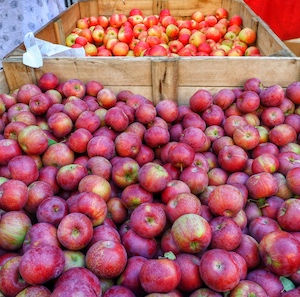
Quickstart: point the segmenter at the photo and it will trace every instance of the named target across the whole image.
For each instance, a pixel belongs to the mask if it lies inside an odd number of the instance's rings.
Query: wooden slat
[[[168,99],[176,101],[178,96],[178,59],[172,59],[157,59],[153,60],[151,64],[152,78],[152,101],[156,104],[162,100]]]
[[[6,78],[3,70],[0,70],[0,93],[3,94],[3,93],[5,94],[9,93],[9,88],[7,84]]]

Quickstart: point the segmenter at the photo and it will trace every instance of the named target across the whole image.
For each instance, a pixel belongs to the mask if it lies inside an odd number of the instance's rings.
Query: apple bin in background
[[[243,18],[243,26],[253,28],[257,33],[257,44],[263,57],[178,57],[174,58],[164,57],[87,57],[80,58],[60,57],[45,57],[42,67],[35,69],[22,64],[22,56],[25,51],[23,44],[6,56],[3,62],[3,69],[8,90],[12,91],[27,83],[36,83],[43,73],[54,71],[62,81],[75,77],[85,82],[91,79],[97,80],[115,92],[125,89],[143,95],[156,103],[164,99],[173,99],[182,105],[197,90],[202,87],[214,92],[225,87],[240,87],[250,77],[256,77],[263,78],[265,86],[271,85],[275,81],[283,87],[294,81],[300,81],[300,60],[242,0],[203,0],[199,1],[165,0],[141,0],[94,0],[90,1],[80,1],[74,4],[51,22],[34,34],[38,38],[56,44],[65,44],[65,38],[74,29],[79,18],[97,15],[104,15],[109,16],[114,13],[123,13],[127,15],[132,8],[138,7],[146,15],[157,14],[163,9],[169,9],[173,17],[186,19],[190,17],[193,12],[199,10],[205,14],[214,14],[217,8],[223,7],[229,11],[229,17],[238,14]]]

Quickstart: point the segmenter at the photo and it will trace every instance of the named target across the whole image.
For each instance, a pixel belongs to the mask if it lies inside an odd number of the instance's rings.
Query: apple
[[[114,286],[110,286],[105,292],[103,296],[110,297],[112,297],[118,295],[126,297],[134,297],[135,295],[130,289],[125,286],[119,285],[112,285]]]
[[[143,265],[147,260],[147,258],[140,256],[133,256],[128,259],[127,264],[124,270],[118,278],[117,280],[117,284],[120,285],[124,286],[128,288],[133,292],[136,294],[143,294],[144,292],[139,279],[140,270]]]
[[[123,189],[130,185],[138,182],[138,178],[140,167],[137,162],[133,158],[129,157],[121,157],[112,167],[111,178],[115,185]]]
[[[87,144],[87,148],[86,150],[89,158],[91,158],[97,156],[101,156],[109,160],[115,155],[115,147],[114,142],[111,138],[111,137],[105,135],[101,136],[100,135],[98,136],[96,135],[91,138]]]
[[[278,125],[283,124],[285,120],[285,116],[283,111],[278,107],[268,107],[264,109],[261,114],[261,121],[263,125],[269,128],[272,128]]]
[[[297,153],[289,151],[285,152],[283,152],[278,154],[279,166],[278,172],[285,175],[287,174],[287,172],[293,168],[298,167],[298,164],[299,156]]]
[[[20,292],[19,292],[17,296],[19,297],[34,296],[47,297],[51,296],[51,292],[46,286],[42,285],[32,285],[27,287]]]
[[[267,234],[261,239],[259,246],[259,251],[263,262],[268,269],[275,274],[283,276],[288,276],[296,272],[300,268],[299,259],[297,256],[300,248],[299,241],[291,234],[287,232],[282,230],[278,230]],[[288,262],[286,261],[288,254]]]
[[[251,236],[248,234],[242,234],[242,239],[240,244],[234,251],[241,255],[245,260],[247,264],[248,269],[252,269],[258,266],[261,260],[259,252],[259,245],[257,241]]]
[[[29,83],[30,84],[25,84],[21,86],[18,90],[16,98],[17,102],[22,103],[28,104],[31,97],[37,94],[42,93],[42,90],[37,85]]]
[[[42,161],[44,166],[53,166],[59,168],[65,165],[73,163],[75,156],[74,152],[70,149],[66,143],[62,142],[57,142],[48,147],[42,156]]]
[[[248,90],[243,92],[242,92],[239,97],[237,97],[236,101],[237,107],[242,113],[255,112],[253,111],[257,110],[260,105],[260,98],[256,91]]]
[[[227,184],[223,184],[216,187],[210,194],[208,198],[208,205],[211,211],[216,215],[220,215],[232,217],[236,215],[243,208],[244,204],[244,200],[242,194],[239,189],[232,185]]]
[[[258,284],[264,289],[269,296],[281,296],[281,293],[283,289],[283,286],[278,276],[275,275],[269,271],[262,269],[258,268],[248,273],[247,278],[247,280],[249,280]]]
[[[39,173],[38,167],[34,160],[29,156],[27,155],[18,155],[20,156],[16,156],[9,160],[8,165],[7,164],[11,177],[11,178],[22,181],[28,186],[28,185],[37,180]]]
[[[73,250],[75,251],[83,249],[89,242],[92,238],[93,234],[93,226],[91,221],[85,214],[77,212],[73,212],[66,215],[60,222],[57,228],[57,237],[59,241],[63,246],[69,250]]]
[[[105,119],[106,125],[110,127],[114,130],[118,132],[120,132],[125,131],[129,124],[129,120],[128,117],[122,109],[122,108],[115,106],[111,108],[110,108],[105,115]]]
[[[64,102],[64,106],[62,111],[68,115],[71,118],[74,123],[82,112],[88,110],[88,106],[86,102],[79,98],[75,96],[69,96]]]
[[[190,165],[181,171],[178,179],[186,183],[190,189],[191,193],[195,195],[201,194],[205,189],[208,185],[209,181],[208,175],[206,170],[198,166],[194,165]]]
[[[123,205],[122,200],[118,197],[111,197],[107,202],[107,209],[108,215],[113,222],[118,225],[122,224],[123,223],[127,220],[128,216],[128,212],[126,207]]]
[[[203,89],[201,89],[197,91],[191,96],[189,100],[189,104],[191,108],[193,111],[198,113],[203,111],[209,107],[213,104],[213,98],[212,94],[208,91]]]
[[[19,293],[24,289],[30,285],[21,278],[22,277],[17,277],[20,263],[22,257],[20,256],[15,256],[7,260],[1,268],[0,275],[0,289],[3,296],[15,296]]]
[[[149,259],[143,264],[141,268],[139,277],[141,285],[147,293],[152,293],[156,292],[161,293],[166,293],[171,291],[175,289],[178,285],[180,281],[181,275],[181,271],[179,265],[173,260],[166,258],[161,258],[157,259]],[[157,279],[161,279],[160,283],[153,281]]]
[[[289,98],[295,104],[299,104],[300,101],[299,96],[299,90],[300,86],[299,82],[293,82],[289,84],[286,89],[286,94],[287,98]]]
[[[9,179],[0,184],[0,208],[5,211],[18,211],[25,207],[26,204],[28,200],[28,189],[27,185],[23,182],[19,180],[11,179]]]
[[[51,245],[56,246],[60,248],[61,246],[59,241],[58,240],[57,235],[57,231],[56,227],[49,223],[45,222],[40,222],[32,225],[28,230],[23,243],[22,248],[22,252],[23,254],[30,249],[39,247],[45,245]]]
[[[22,257],[21,261],[19,265],[19,271],[21,276],[28,284],[35,285],[40,285],[57,277],[63,272],[65,261],[64,255],[60,247],[55,246],[51,245],[43,245],[38,247],[27,250]],[[36,274],[36,269],[39,269],[40,273]]]
[[[248,158],[248,156],[245,150],[237,145],[229,145],[224,147],[219,151],[219,152],[218,156],[217,156],[220,167],[226,171],[232,173],[232,172],[243,171],[246,165]]]
[[[101,278],[114,278],[119,276],[124,270],[126,266],[127,260],[127,256],[126,251],[124,247],[121,243],[115,241],[107,240],[101,240],[92,245],[86,252],[86,267],[94,273]],[[107,261],[108,257],[111,260]]]
[[[38,222],[46,222],[51,224],[57,227],[62,218],[66,216],[69,212],[67,203],[64,199],[59,196],[52,196],[54,195],[47,197],[41,201],[36,211],[36,215]]]
[[[173,196],[167,203],[166,205],[165,212],[170,222],[172,223],[179,217],[184,214],[192,213],[197,214],[201,214],[201,203],[198,197],[195,195],[191,193],[187,192],[183,192]]]
[[[70,79],[63,83],[63,88],[62,90],[65,97],[74,96],[78,97],[79,98],[83,98],[84,94],[85,96],[86,89],[85,85],[81,80],[77,79]]]
[[[181,252],[185,252],[195,254],[205,250],[209,246],[212,236],[212,232],[208,222],[198,214],[184,214],[175,220],[172,225],[171,230],[171,234],[174,241],[176,245],[180,250]]]
[[[279,106],[282,102],[285,96],[285,94],[283,88],[279,85],[272,85],[262,90],[259,94],[261,102],[262,105],[265,106],[269,107],[272,106]]]
[[[132,212],[130,216],[130,225],[133,231],[134,231],[139,235],[146,238],[153,238],[159,235],[164,230],[166,223],[167,218],[164,210],[159,203],[149,202],[145,202],[136,207]]]
[[[241,296],[245,296],[249,295],[254,296],[260,296],[265,297],[269,296],[263,288],[263,287],[258,284],[258,283],[248,280],[241,280],[237,286],[230,292],[230,296],[234,297]]]
[[[293,142],[296,140],[297,136],[297,134],[294,128],[288,124],[282,123],[283,124],[279,124],[271,129],[269,132],[269,138],[270,142],[271,142],[278,146],[278,147],[286,145],[288,143]]]
[[[251,220],[248,227],[249,231],[248,232],[259,244],[264,235],[265,235],[271,232],[281,230],[281,227],[277,221],[277,220],[267,217],[262,216]]]
[[[111,177],[112,164],[111,164],[109,160],[104,157],[100,156],[95,156],[88,159],[86,166],[90,174],[93,174],[98,175],[104,178],[109,181]]]
[[[260,136],[258,131],[257,128],[251,125],[247,124],[237,128],[233,133],[232,138],[234,142],[234,144],[242,148],[247,151],[253,149],[258,145],[260,140]]]
[[[134,230],[130,229],[126,231],[126,232],[122,237],[122,243],[126,250],[128,257],[137,256],[141,256],[146,258],[149,259],[153,258],[157,251],[158,245],[157,240],[154,238],[146,238],[137,234]]]
[[[166,153],[165,161],[170,163],[175,167],[180,169],[181,171],[192,164],[194,160],[195,152],[192,146],[189,144],[187,138],[185,143],[183,138],[181,142],[173,142],[169,143],[170,145],[163,147],[165,148],[169,147],[168,148],[167,150],[163,149],[162,152],[162,158],[164,157],[164,153]],[[203,134],[202,130],[197,129],[202,133]],[[199,144],[197,143],[196,142],[195,147]],[[200,142],[202,141],[201,139]]]
[[[272,154],[268,153],[263,153],[255,158],[253,161],[252,166],[252,170],[254,174],[257,173],[264,172],[275,173],[279,168],[279,161],[277,157]]]
[[[59,186],[63,189],[69,191],[73,191],[77,189],[79,183],[88,173],[87,169],[83,166],[82,165],[73,163],[74,164],[63,165],[65,166],[60,167],[56,175],[56,179]]]
[[[121,199],[123,204],[128,210],[132,210],[134,209],[141,204],[148,202],[152,202],[153,200],[153,194],[150,192],[146,190],[138,183],[134,183],[134,184],[129,185],[125,188],[123,190],[121,194]]]
[[[61,112],[57,112],[53,114],[47,119],[47,123],[54,136],[58,138],[62,138],[68,136],[71,132],[74,126],[72,120],[67,114],[62,111]]]
[[[201,257],[199,267],[200,275],[203,281],[209,288],[218,292],[225,292],[233,290],[240,282],[240,278],[239,267],[233,255],[229,251],[222,249],[215,248],[205,252]]]
[[[192,297],[197,297],[203,295],[201,296],[212,297],[222,297],[222,294],[208,288],[200,288],[196,290],[189,296]]]
[[[286,175],[286,183],[288,187],[292,192],[295,195],[299,195],[300,191],[299,192],[299,187],[297,181],[297,177],[300,171],[300,169],[299,167],[295,167],[288,171]]]
[[[255,43],[256,39],[256,33],[253,29],[248,27],[244,27],[239,33],[238,36],[239,40],[243,41],[244,42],[249,45],[251,45]]]
[[[37,83],[38,87],[43,91],[41,92],[45,92],[48,90],[55,89],[59,83],[59,79],[56,74],[55,74],[51,72],[45,72],[47,73],[43,73],[40,78],[39,78]]]

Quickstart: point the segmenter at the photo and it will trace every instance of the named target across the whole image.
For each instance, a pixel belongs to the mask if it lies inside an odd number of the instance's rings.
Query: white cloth
[[[10,52],[24,41],[24,36],[29,32],[35,32],[54,18],[66,9],[65,0],[0,0],[0,67],[2,67],[1,60]]]

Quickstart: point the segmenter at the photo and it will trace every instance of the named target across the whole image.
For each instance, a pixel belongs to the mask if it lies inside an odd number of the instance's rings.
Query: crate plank
[[[257,31],[257,44],[264,57],[180,57],[176,58],[140,57],[85,57],[81,58],[51,57],[45,57],[43,66],[39,69],[32,69],[22,64],[22,56],[24,52],[24,45],[21,45],[4,58],[3,65],[9,90],[13,90],[26,83],[35,83],[43,73],[54,71],[63,81],[75,77],[86,82],[92,79],[98,80],[117,91],[128,87],[136,92],[139,90],[156,103],[167,98],[183,102],[198,88],[203,87],[215,90],[225,87],[241,87],[245,80],[254,76],[262,78],[266,85],[276,81],[284,87],[294,81],[300,80],[300,60],[242,0],[193,0],[189,1],[173,0],[140,0],[88,0],[75,3],[64,12],[36,33],[36,37],[55,43],[64,44],[66,36],[75,28],[76,22],[79,18],[93,15],[102,14],[109,16],[113,13],[123,13],[128,14],[132,8],[138,7],[147,15],[160,12],[164,8],[170,9],[171,14],[179,18],[189,18],[194,11],[200,10],[207,14],[213,14],[217,8],[222,6],[229,11],[229,17],[238,14],[242,16],[245,26],[251,27]]]
[[[7,83],[5,75],[3,70],[0,70],[0,93],[3,94],[3,93],[5,94],[9,93],[9,89]]]

